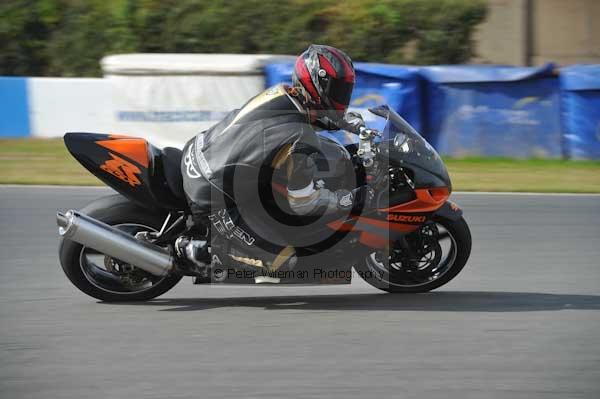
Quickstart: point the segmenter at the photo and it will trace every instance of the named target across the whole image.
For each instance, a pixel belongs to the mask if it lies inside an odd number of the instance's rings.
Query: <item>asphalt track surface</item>
[[[463,273],[447,286],[431,294],[396,296],[382,293],[358,280],[350,286],[326,287],[225,287],[193,286],[188,278],[158,300],[142,304],[104,304],[79,293],[66,279],[57,261],[57,237],[54,214],[57,209],[77,208],[109,191],[95,188],[25,188],[0,186],[0,398],[9,398],[377,398],[600,398],[600,196],[455,195],[471,226],[474,242],[472,257]]]

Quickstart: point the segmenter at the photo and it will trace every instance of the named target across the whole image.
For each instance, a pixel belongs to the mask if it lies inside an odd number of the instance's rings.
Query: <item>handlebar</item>
[[[365,168],[371,168],[375,166],[375,158],[378,151],[377,144],[373,141],[377,137],[381,137],[381,133],[379,131],[362,126],[358,127],[345,123],[347,125],[353,129],[344,129],[350,132],[358,135],[359,139],[357,154],[361,159],[362,163]]]
[[[355,134],[359,137],[359,143],[357,153],[361,160],[364,167],[367,168],[372,168],[376,165],[375,160],[376,154],[378,151],[377,144],[373,141],[377,137],[381,137],[382,135],[379,131],[362,126],[357,126],[353,124],[349,123],[342,119],[335,122],[328,120],[329,123],[338,128],[346,131],[350,133]]]
[[[357,126],[349,123],[344,120],[341,120],[334,124],[336,124],[338,128],[360,136],[371,137],[381,137],[381,133],[377,130],[368,128],[364,126],[357,127]]]

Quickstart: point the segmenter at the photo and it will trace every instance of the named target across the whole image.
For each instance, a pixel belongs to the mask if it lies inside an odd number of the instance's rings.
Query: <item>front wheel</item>
[[[73,241],[62,238],[59,249],[60,261],[65,274],[76,287],[86,294],[103,301],[112,302],[139,301],[149,300],[165,293],[178,283],[183,276],[172,274],[158,277],[150,274],[132,265],[126,264]],[[120,195],[113,195],[96,200],[83,208],[81,212],[132,235],[144,231],[159,231],[166,216],[159,213],[154,213],[135,205]]]
[[[392,293],[418,293],[431,291],[447,283],[459,274],[465,265],[470,255],[471,249],[471,236],[469,228],[462,216],[459,220],[439,219],[426,224],[416,232],[407,235],[404,242],[397,242],[392,244],[388,251],[372,253],[365,258],[364,262],[356,267],[359,274],[365,281],[377,288]]]

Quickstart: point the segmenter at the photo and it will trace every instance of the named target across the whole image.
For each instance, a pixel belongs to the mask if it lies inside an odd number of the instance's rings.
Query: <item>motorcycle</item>
[[[182,186],[187,162],[181,150],[169,147],[160,149],[143,139],[126,136],[86,133],[68,133],[63,137],[67,149],[86,169],[119,193],[96,200],[81,209],[56,213],[61,238],[59,250],[60,263],[67,277],[81,291],[102,301],[140,301],[152,299],[167,292],[185,276],[192,276],[196,284],[274,283],[283,284],[349,284],[356,274],[373,286],[391,293],[419,293],[436,289],[456,277],[466,264],[471,250],[471,235],[461,209],[449,199],[452,188],[447,169],[436,151],[400,116],[387,106],[379,106],[369,111],[386,121],[382,132],[364,127],[340,126],[358,137],[358,143],[345,145],[320,135],[321,149],[316,158],[317,186],[354,188],[367,184],[375,195],[373,209],[318,220],[294,216],[285,207],[285,186],[275,170],[271,178],[271,190],[261,190],[261,200],[268,213],[267,229],[276,230],[279,223],[292,229],[278,231],[288,241],[309,237],[313,239],[293,246],[285,246],[271,265],[247,251],[262,233],[243,214],[232,221],[230,212],[221,210],[210,217],[211,226],[199,226],[193,222]],[[212,261],[204,265],[192,262],[181,254],[176,243],[184,237],[206,240]],[[285,270],[277,269],[286,261]]]

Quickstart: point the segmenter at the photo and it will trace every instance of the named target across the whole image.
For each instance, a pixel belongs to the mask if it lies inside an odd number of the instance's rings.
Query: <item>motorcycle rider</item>
[[[362,117],[354,112],[346,114],[355,81],[355,73],[352,61],[344,52],[331,46],[312,45],[296,59],[292,76],[293,86],[279,85],[271,88],[250,100],[240,109],[232,111],[220,122],[188,142],[183,151],[182,167],[185,191],[195,223],[207,226],[211,224],[225,238],[237,240],[241,246],[248,250],[253,246],[255,238],[239,224],[239,217],[231,214],[234,202],[238,206],[253,196],[260,195],[260,184],[264,184],[264,169],[278,169],[286,171],[287,183],[287,199],[290,209],[297,215],[310,216],[348,212],[357,207],[362,207],[372,194],[366,186],[351,191],[343,190],[332,191],[315,185],[315,164],[312,156],[320,150],[316,130],[337,130],[339,125],[359,127],[364,125]],[[180,253],[197,263],[210,264],[211,260],[205,241],[191,240],[179,243]],[[278,262],[279,249],[271,251],[275,257],[264,261],[269,265]],[[293,250],[285,249],[289,260],[293,255]],[[248,259],[246,255],[238,257],[231,255],[234,259]]]

